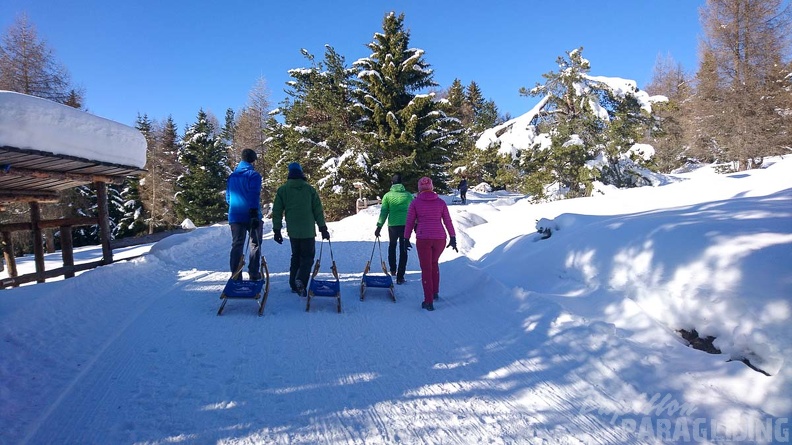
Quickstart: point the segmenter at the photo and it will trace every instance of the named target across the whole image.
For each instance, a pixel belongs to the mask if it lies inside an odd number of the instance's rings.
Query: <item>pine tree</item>
[[[466,90],[466,108],[470,110],[471,116],[466,124],[468,136],[471,146],[463,151],[464,174],[469,182],[475,183],[486,182],[491,185],[500,186],[507,170],[500,174],[501,180],[497,179],[500,168],[509,164],[508,157],[497,154],[497,150],[486,149],[482,150],[474,146],[476,142],[485,130],[496,126],[499,122],[497,108],[493,100],[485,100],[483,92],[475,81],[471,81]]]
[[[404,29],[404,14],[397,16],[393,13],[388,13],[383,20],[383,32],[375,34],[374,41],[367,45],[373,53],[370,57],[360,59],[353,64],[358,70],[358,76],[362,84],[357,96],[365,117],[367,141],[370,145],[367,168],[371,170],[378,185],[377,192],[384,193],[390,186],[390,176],[398,171],[403,174],[406,184],[415,183],[420,176],[431,176],[440,192],[447,191],[448,174],[446,170],[450,161],[447,143],[450,121],[438,103],[434,101],[434,93],[418,94],[426,89],[437,86],[433,79],[433,71],[424,59],[424,50],[410,48],[410,33]]]
[[[197,225],[205,225],[225,220],[227,209],[224,195],[226,186],[226,179],[230,173],[226,148],[215,132],[209,117],[202,109],[198,114],[196,123],[190,126],[184,134],[178,158],[185,171],[177,180],[177,212],[180,218],[189,218]]]
[[[281,161],[273,165],[275,170],[270,176],[285,178],[287,163],[294,161],[300,162],[306,175],[314,182],[321,197],[327,218],[337,219],[354,213],[357,194],[356,183],[364,183],[368,174],[358,161],[367,157],[358,134],[359,120],[351,93],[357,84],[353,70],[346,66],[344,58],[328,45],[325,49],[324,59],[320,63],[306,50],[301,51],[311,65],[307,68],[293,69],[289,71],[292,80],[287,91],[290,98],[281,107],[285,122],[278,137]]]
[[[582,55],[581,47],[558,59],[559,71],[543,74],[546,82],[529,91],[523,88],[521,95],[543,96],[541,110],[532,123],[544,138],[538,138],[533,150],[524,150],[513,162],[515,170],[524,172],[521,184],[515,184],[522,190],[530,190],[537,199],[544,199],[547,188],[553,186],[568,197],[586,196],[591,193],[594,180],[599,179],[606,183],[621,187],[641,185],[646,180],[640,169],[645,161],[631,154],[633,145],[639,140],[653,121],[637,97],[639,92],[634,84],[629,91],[614,91],[604,78],[589,76],[590,64]],[[548,137],[550,142],[547,146],[541,145]]]
[[[119,238],[136,235],[144,232],[146,228],[144,206],[141,196],[141,178],[136,176],[126,178],[123,186],[118,191],[122,199],[121,208],[123,212],[114,231],[114,237]],[[147,152],[151,151],[151,147],[155,145],[155,136],[153,133],[152,123],[146,114],[142,115],[138,114],[135,126],[143,135],[147,143]]]
[[[234,144],[236,128],[235,114],[232,108],[226,109],[225,122],[220,132],[219,137],[220,142],[227,148],[228,167],[233,170],[240,160],[240,155],[238,155]]]

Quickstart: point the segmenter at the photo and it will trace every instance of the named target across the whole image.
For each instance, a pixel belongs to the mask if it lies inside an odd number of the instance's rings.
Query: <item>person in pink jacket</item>
[[[408,243],[414,229],[416,236],[416,247],[422,274],[422,282],[424,297],[422,308],[430,311],[434,310],[433,301],[439,298],[439,289],[440,277],[438,260],[444,248],[451,247],[457,252],[456,236],[447,205],[433,190],[433,184],[431,179],[423,176],[418,182],[418,195],[411,203],[408,209],[404,236]],[[451,241],[445,246],[447,231]]]

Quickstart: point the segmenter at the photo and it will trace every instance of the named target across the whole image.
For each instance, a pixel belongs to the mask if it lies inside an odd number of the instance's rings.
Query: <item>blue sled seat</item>
[[[322,296],[333,297],[337,296],[340,292],[340,283],[337,281],[326,281],[313,279],[310,283],[309,289],[313,295],[318,296]]]
[[[265,280],[249,281],[251,280],[229,280],[226,285],[223,292],[226,298],[256,298],[260,295],[265,282]]]
[[[390,288],[393,283],[391,276],[387,275],[363,275],[363,281],[366,287],[381,288]]]

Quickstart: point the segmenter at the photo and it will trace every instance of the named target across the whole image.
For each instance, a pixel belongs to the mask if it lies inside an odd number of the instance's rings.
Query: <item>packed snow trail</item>
[[[572,429],[566,423],[577,416],[576,393],[547,383],[547,365],[531,359],[531,351],[547,341],[544,331],[559,312],[552,304],[542,304],[545,313],[531,317],[542,327],[524,334],[512,320],[536,309],[505,297],[509,291],[486,277],[462,256],[446,264],[442,298],[433,314],[421,310],[420,274],[413,254],[408,265],[407,285],[397,286],[397,303],[390,301],[384,291],[370,290],[364,303],[358,300],[360,273],[343,273],[343,313],[336,313],[332,299],[317,298],[310,313],[304,313],[304,300],[287,291],[288,249],[267,241],[265,252],[273,274],[270,298],[263,317],[257,317],[254,303],[242,300],[230,301],[223,316],[216,316],[220,293],[228,274],[217,270],[226,260],[227,228],[215,227],[190,236],[204,237],[181,248],[176,234],[143,258],[101,268],[73,279],[74,285],[93,287],[92,306],[86,307],[80,325],[102,325],[87,335],[93,341],[83,345],[84,336],[53,340],[75,352],[76,367],[51,372],[68,381],[49,406],[42,407],[37,419],[6,439],[28,443],[162,443],[183,441],[191,443],[444,443],[521,442],[530,438],[575,443],[583,436],[604,443],[627,435],[611,432],[594,416]],[[365,266],[368,242],[338,241],[344,253],[335,257],[341,272]],[[138,282],[134,296],[116,292],[110,277]],[[524,409],[526,401],[512,396],[517,385],[530,405],[539,402],[554,413],[550,416]],[[57,313],[60,304],[86,304],[52,296],[38,300]],[[561,347],[557,352],[562,361],[575,361]],[[116,282],[118,290],[131,288]]]

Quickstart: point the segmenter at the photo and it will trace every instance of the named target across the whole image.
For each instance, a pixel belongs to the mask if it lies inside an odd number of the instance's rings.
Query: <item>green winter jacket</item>
[[[381,210],[377,224],[379,227],[383,226],[387,217],[389,226],[404,226],[406,223],[407,212],[410,204],[414,198],[412,194],[408,192],[402,184],[392,184],[390,191],[383,196]]]
[[[287,232],[290,238],[298,239],[303,238],[312,238],[316,236],[315,224],[321,227],[326,225],[323,209],[319,196],[315,189],[303,179],[288,179],[286,183],[278,188],[272,210],[272,224],[273,230],[280,230],[283,226],[283,218],[285,214]]]

